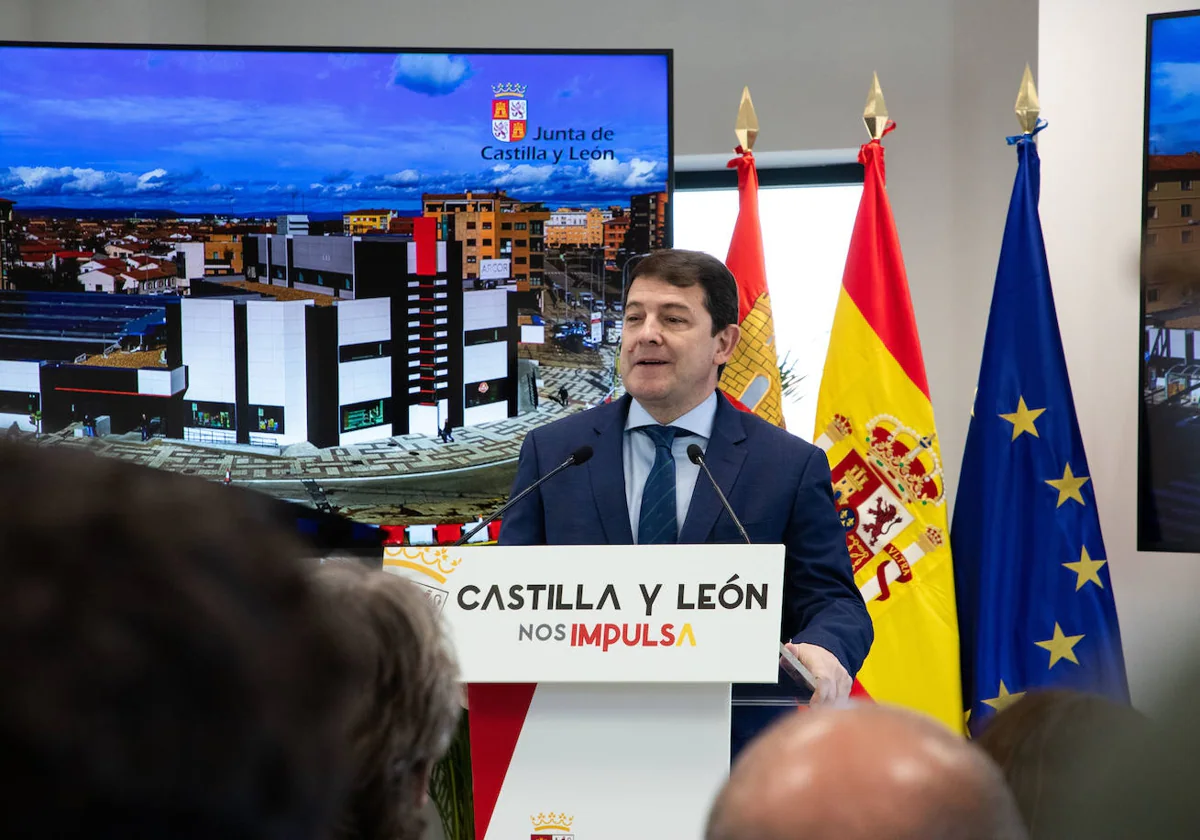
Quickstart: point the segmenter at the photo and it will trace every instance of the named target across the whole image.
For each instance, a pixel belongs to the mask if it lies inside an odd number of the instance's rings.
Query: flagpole
[[[784,427],[781,378],[774,342],[775,330],[771,311],[758,202],[758,177],[752,149],[759,133],[759,124],[748,87],[744,86],[734,127],[738,143],[734,158],[726,164],[738,172],[738,213],[725,262],[736,281],[738,289],[738,325],[741,332],[734,354],[721,373],[719,388],[737,408],[751,412],[780,427]]]

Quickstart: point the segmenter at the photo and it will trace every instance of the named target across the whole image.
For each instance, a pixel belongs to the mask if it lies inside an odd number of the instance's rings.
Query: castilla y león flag
[[[858,677],[875,700],[907,706],[934,716],[958,732],[963,730],[956,612],[941,457],[924,364],[898,237],[886,191],[883,147],[877,138],[862,146],[858,159],[864,166],[864,187],[848,253],[818,399],[814,440],[829,457],[837,505],[857,581],[875,626],[875,643]]]
[[[758,178],[752,152],[738,146],[738,156],[729,162],[729,168],[737,167],[739,186],[739,211],[725,264],[736,279],[739,292],[739,322],[742,333],[733,357],[726,366],[720,382],[721,390],[738,401],[741,406],[780,427],[784,426],[780,376],[774,339],[774,326],[767,283],[758,206]]]

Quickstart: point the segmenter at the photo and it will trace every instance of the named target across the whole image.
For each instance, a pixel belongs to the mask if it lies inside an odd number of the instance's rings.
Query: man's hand
[[[852,684],[852,679],[836,657],[829,651],[816,645],[807,643],[787,643],[786,646],[817,679],[810,705],[830,704],[848,699]]]

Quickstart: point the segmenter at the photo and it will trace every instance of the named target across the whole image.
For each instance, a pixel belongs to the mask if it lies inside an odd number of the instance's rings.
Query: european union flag
[[[951,531],[960,629],[964,700],[971,730],[976,732],[993,714],[1029,690],[1052,686],[1099,692],[1119,700],[1129,701],[1120,635],[1092,483],[1076,416],[1057,320],[1039,215],[1040,162],[1032,134],[1009,140],[1017,147],[1018,168],[1008,213]]]

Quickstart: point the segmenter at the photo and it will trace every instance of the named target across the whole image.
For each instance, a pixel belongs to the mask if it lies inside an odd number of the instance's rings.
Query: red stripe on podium
[[[468,689],[468,703],[476,840],[482,840],[485,836],[510,764],[536,688],[536,684],[469,684]]]

